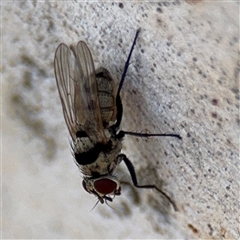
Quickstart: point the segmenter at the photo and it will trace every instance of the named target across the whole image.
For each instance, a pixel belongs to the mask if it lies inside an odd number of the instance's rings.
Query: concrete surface
[[[239,239],[239,122],[239,3],[232,1],[176,1],[156,3],[132,2],[91,2],[87,3],[74,1],[21,1],[9,2],[1,1],[2,33],[1,43],[2,62],[1,67],[2,81],[2,238],[45,239],[75,238],[80,239],[128,239]],[[92,52],[96,66],[102,66],[108,68],[112,75],[119,81],[135,32],[138,27],[142,29],[134,52],[122,95],[124,107],[123,130],[136,131],[179,133],[184,139],[158,138],[146,139],[126,137],[123,150],[134,163],[140,183],[154,183],[163,189],[177,204],[179,211],[175,212],[169,203],[158,193],[152,190],[135,190],[131,184],[122,184],[122,196],[116,197],[110,206],[100,204],[91,210],[96,202],[94,197],[84,192],[81,185],[81,175],[74,163],[70,151],[69,136],[64,122],[54,76],[53,65],[54,52],[60,42],[71,44],[83,40],[87,43]],[[118,175],[123,182],[131,182],[125,166],[119,166]]]

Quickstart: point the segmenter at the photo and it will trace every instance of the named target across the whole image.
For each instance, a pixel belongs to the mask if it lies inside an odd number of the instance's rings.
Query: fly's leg
[[[120,82],[117,93],[116,97],[117,113],[117,121],[115,125],[114,126],[115,129],[118,129],[121,123],[123,110],[122,104],[120,96],[120,92],[122,88],[127,71],[130,63],[130,59],[138,36],[140,31],[140,27],[136,32],[135,37],[130,50],[127,60],[125,64],[124,69]]]
[[[118,134],[119,138],[123,138],[125,135],[129,135],[139,137],[146,137],[144,138],[153,137],[175,137],[181,139],[183,138],[178,134],[165,134],[167,133],[161,134],[152,134],[144,133],[132,132],[124,131],[120,130]]]
[[[138,188],[155,189],[163,195],[172,205],[176,212],[178,210],[176,205],[172,199],[164,192],[160,189],[154,185],[139,185],[137,179],[136,173],[133,165],[129,159],[123,154],[120,154],[117,158],[123,160],[128,169],[129,172],[131,176],[132,181],[135,187]]]

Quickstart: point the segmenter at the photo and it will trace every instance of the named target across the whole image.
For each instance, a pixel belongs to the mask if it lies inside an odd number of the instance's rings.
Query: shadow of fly
[[[101,68],[95,71],[93,59],[90,51],[85,42],[80,41],[76,47],[72,46],[69,47],[62,43],[58,47],[55,54],[54,67],[56,80],[64,115],[65,121],[72,139],[72,148],[75,161],[83,175],[82,186],[88,193],[96,195],[100,202],[108,201],[112,201],[115,196],[121,194],[121,189],[120,182],[114,174],[116,168],[123,160],[131,176],[132,181],[135,187],[142,188],[154,189],[161,193],[173,206],[176,211],[177,207],[173,200],[164,192],[155,185],[139,185],[133,165],[126,155],[120,153],[122,148],[122,141],[125,135],[129,135],[137,137],[175,137],[181,139],[178,134],[152,134],[131,132],[120,130],[123,110],[120,94],[129,65],[131,56],[139,34],[140,29],[138,29],[131,47],[118,88],[117,88],[108,70]]]

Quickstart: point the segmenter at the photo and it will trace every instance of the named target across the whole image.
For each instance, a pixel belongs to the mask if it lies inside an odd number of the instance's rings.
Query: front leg
[[[121,155],[118,155],[118,164],[123,160],[128,169],[129,172],[131,176],[132,181],[135,187],[140,188],[152,189],[156,189],[159,192],[171,203],[175,210],[176,211],[178,210],[176,205],[174,201],[164,192],[160,189],[154,185],[139,185],[137,179],[136,173],[133,165],[129,159],[123,154],[119,154]]]

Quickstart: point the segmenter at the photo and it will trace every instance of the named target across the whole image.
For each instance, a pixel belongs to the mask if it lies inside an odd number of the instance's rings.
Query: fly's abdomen
[[[103,68],[102,68],[98,70],[97,69],[96,76],[98,87],[98,92],[99,102],[101,110],[102,119],[104,128],[109,127],[110,123],[110,122],[114,122],[116,119],[116,106],[115,95],[116,95],[114,83],[112,78],[107,70]]]

